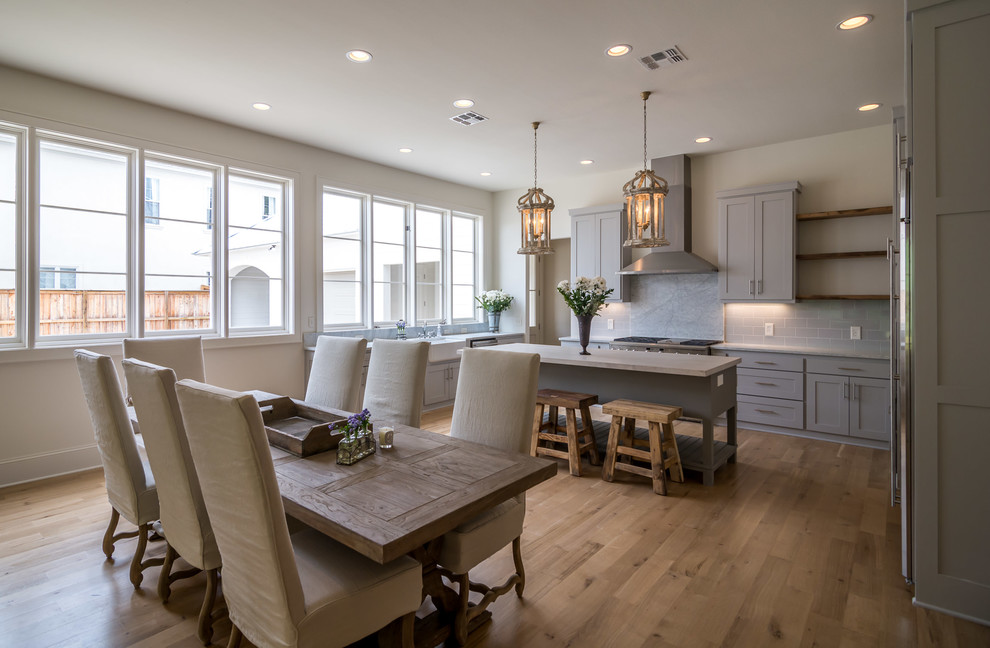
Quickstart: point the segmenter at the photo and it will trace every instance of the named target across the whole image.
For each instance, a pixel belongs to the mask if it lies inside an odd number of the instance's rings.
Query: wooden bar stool
[[[671,480],[679,482],[684,482],[683,472],[672,423],[682,415],[682,409],[678,407],[628,400],[615,400],[601,406],[603,413],[613,415],[602,473],[602,479],[611,483],[616,469],[652,478],[654,492],[661,495],[667,495],[666,470],[670,468]],[[638,418],[648,423],[648,440],[635,439],[635,422]],[[616,461],[619,455],[651,464],[649,468]],[[648,451],[637,447],[637,443],[648,445]]]
[[[536,406],[531,447],[531,456],[549,456],[568,460],[570,475],[581,476],[581,454],[588,450],[591,465],[600,465],[600,459],[595,441],[589,407],[599,401],[597,395],[553,389],[542,389],[537,392]],[[559,425],[558,408],[565,409],[565,426]],[[552,446],[557,443],[566,445],[566,451],[558,450]],[[579,410],[581,417],[581,429],[577,427],[576,414]],[[548,420],[543,421],[545,408],[549,408]],[[541,440],[551,442],[550,447],[540,445]]]

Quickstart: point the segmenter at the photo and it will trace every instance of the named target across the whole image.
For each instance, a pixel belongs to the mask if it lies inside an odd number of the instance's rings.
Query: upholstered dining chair
[[[361,381],[368,340],[361,338],[349,338],[323,335],[318,337],[306,391],[305,402],[355,413],[361,409]]]
[[[152,472],[139,455],[116,371],[110,357],[78,348],[74,354],[104,471],[108,496],[112,509],[110,521],[103,540],[103,550],[108,559],[112,558],[115,543],[120,539],[138,536],[137,545],[130,566],[130,579],[135,588],[139,588],[146,568],[163,564],[163,559],[144,560],[148,539],[152,532],[151,523],[159,519],[159,503],[157,489]],[[114,534],[121,516],[138,527],[137,531]]]
[[[158,581],[158,594],[164,603],[169,600],[172,582],[205,571],[207,583],[198,621],[197,635],[207,646],[213,635],[213,609],[216,598],[219,570],[221,566],[220,554],[206,510],[182,421],[175,390],[176,376],[174,370],[127,357],[123,362],[124,371],[141,428],[146,452],[158,489],[162,529],[167,545],[165,559]],[[177,555],[181,557],[195,569],[172,573]]]
[[[461,364],[450,429],[450,436],[509,451],[528,453],[535,407],[540,361],[539,355],[481,349],[464,349]],[[522,597],[525,581],[521,550],[521,537],[525,513],[525,494],[505,501],[459,526],[444,535],[438,559],[441,571],[448,579],[458,584],[459,604],[455,619],[455,638],[461,646],[466,642],[469,621],[485,611],[489,604],[514,586],[517,596]],[[511,542],[515,571],[503,585],[492,588],[469,580],[468,571]],[[479,603],[469,607],[469,595],[472,590],[484,595]]]
[[[175,372],[177,379],[188,378],[205,383],[205,364],[201,336],[179,336],[176,337],[127,338],[123,340],[123,358],[133,358],[161,366],[171,368]],[[129,407],[133,407],[130,389],[125,377],[125,400]],[[139,421],[135,427],[135,432],[140,434]],[[136,419],[132,416],[132,422]]]
[[[426,373],[430,344],[425,341],[406,341],[382,339],[373,341],[366,385],[363,406],[370,411],[373,420],[419,427],[421,421]]]
[[[223,592],[233,627],[228,647],[237,647],[243,635],[256,646],[345,646],[380,629],[401,618],[403,646],[411,647],[414,615],[421,602],[422,570],[420,563],[406,556],[381,566],[310,528],[290,537],[260,410],[253,396],[183,379],[176,387],[182,417],[205,502],[223,562]]]

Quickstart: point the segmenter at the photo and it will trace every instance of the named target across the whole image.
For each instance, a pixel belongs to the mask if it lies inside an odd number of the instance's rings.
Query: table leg
[[[703,435],[702,454],[703,472],[703,485],[708,486],[714,485],[715,462],[714,447],[714,429],[713,422],[711,418],[706,417],[702,419]]]
[[[727,429],[727,443],[734,448],[734,452],[728,459],[728,463],[736,463],[738,451],[737,432],[737,407],[733,406],[726,411]]]

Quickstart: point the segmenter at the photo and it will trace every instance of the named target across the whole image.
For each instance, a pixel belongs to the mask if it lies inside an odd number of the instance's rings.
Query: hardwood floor
[[[686,484],[671,483],[668,497],[654,495],[648,479],[620,473],[613,484],[599,480],[600,468],[590,467],[582,478],[570,476],[563,460],[557,477],[528,492],[523,549],[527,578],[524,600],[507,594],[490,606],[495,620],[471,645],[489,648],[525,646],[930,646],[951,647],[990,646],[990,628],[911,606],[911,593],[899,573],[899,513],[888,505],[886,452],[742,430],[739,463],[717,472],[715,487],[703,488],[698,474],[688,472]],[[196,619],[205,578],[201,575],[175,584],[169,605],[162,605],[156,595],[157,568],[147,570],[142,588],[136,592],[128,581],[128,563],[136,540],[119,541],[113,561],[105,561],[100,546],[109,513],[101,471],[88,472],[0,490],[0,646],[197,646]],[[500,583],[511,570],[511,554],[507,548],[472,572],[473,579]],[[449,428],[450,408],[425,414],[422,426],[446,433]],[[231,625],[224,619],[216,624],[215,641],[224,646]],[[150,544],[150,555],[163,554],[162,542]],[[694,432],[692,423],[680,423],[678,433]]]

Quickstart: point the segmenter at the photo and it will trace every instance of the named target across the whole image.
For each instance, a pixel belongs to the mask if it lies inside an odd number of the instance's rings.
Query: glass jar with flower
[[[396,322],[396,335],[397,339],[402,340],[406,339],[406,323],[402,318]]]
[[[590,339],[590,331],[592,318],[598,315],[600,310],[607,306],[604,302],[613,293],[614,289],[608,288],[605,279],[600,276],[592,278],[580,276],[575,279],[573,286],[566,280],[559,282],[556,289],[563,297],[565,302],[577,318],[579,329],[579,338],[582,349],[580,355],[590,355],[587,349]]]
[[[475,298],[483,309],[487,312],[488,316],[490,332],[498,332],[500,324],[500,316],[501,312],[508,309],[514,297],[500,289],[495,289],[484,292]]]
[[[350,465],[367,456],[376,453],[376,446],[372,430],[372,425],[370,421],[370,413],[368,409],[363,409],[361,413],[352,414],[340,428],[345,437],[338,442],[336,457],[336,464]]]

